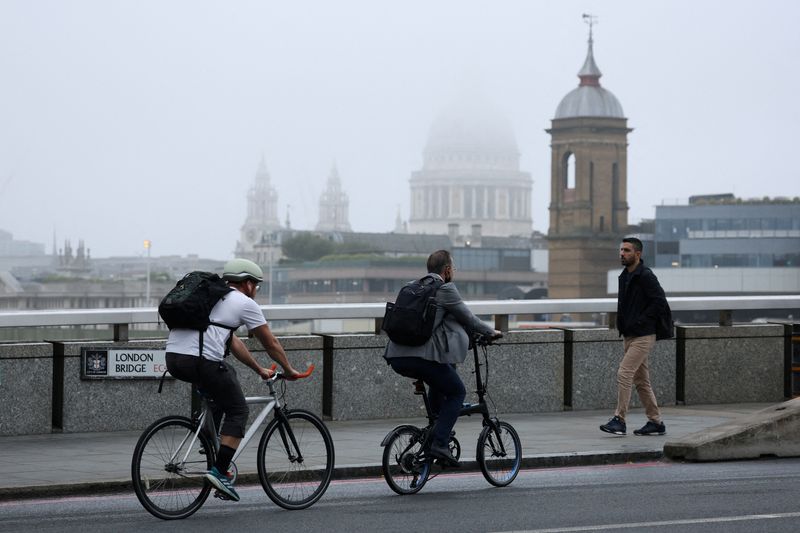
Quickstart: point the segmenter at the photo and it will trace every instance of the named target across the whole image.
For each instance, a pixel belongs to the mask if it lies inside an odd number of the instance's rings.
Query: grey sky
[[[574,88],[586,51],[587,27],[581,20],[582,12],[596,13],[595,58],[604,75],[600,83],[618,97],[634,131],[629,136],[628,197],[631,222],[654,216],[654,204],[695,194],[732,192],[741,197],[800,196],[800,181],[791,160],[797,149],[800,93],[800,2],[786,1],[475,1],[471,0],[382,2],[367,0],[280,2],[1,0],[0,13],[0,226],[16,238],[44,242],[49,253],[55,229],[59,241],[84,239],[95,257],[142,254],[142,240],[152,239],[154,255],[196,253],[213,259],[230,257],[245,216],[245,195],[263,155],[280,197],[281,222],[290,204],[292,227],[310,230],[316,224],[318,199],[334,160],[350,199],[350,221],[355,231],[391,231],[399,204],[404,218],[408,217],[410,172],[419,169],[430,123],[463,84],[479,80],[486,94],[512,120],[522,158],[521,168],[533,175],[534,229],[547,231],[550,163],[548,127],[561,98]]]

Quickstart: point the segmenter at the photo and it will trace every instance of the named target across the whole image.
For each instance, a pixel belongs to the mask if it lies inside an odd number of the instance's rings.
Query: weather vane
[[[584,22],[588,24],[590,29],[590,33],[589,38],[591,42],[592,39],[592,33],[593,25],[597,23],[598,23],[598,17],[592,14],[587,14],[585,13],[581,15],[584,21]]]

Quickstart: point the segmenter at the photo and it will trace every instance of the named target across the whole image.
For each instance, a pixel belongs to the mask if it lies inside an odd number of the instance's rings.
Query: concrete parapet
[[[615,408],[617,401],[617,370],[623,355],[623,341],[616,330],[600,329],[574,329],[565,331],[565,343],[567,386],[564,404],[574,410],[588,409]],[[648,360],[652,387],[659,405],[675,405],[676,395],[676,343],[674,339],[656,341]],[[638,407],[641,403],[634,388],[631,395],[631,406]]]
[[[56,379],[61,379],[62,391],[54,397],[53,423],[55,428],[68,432],[97,432],[142,429],[158,418],[172,414],[188,415],[189,385],[174,379],[165,379],[162,394],[158,394],[159,379],[121,379],[81,380],[81,347],[107,348],[135,347],[145,349],[164,350],[165,341],[129,341],[122,343],[86,341],[54,343],[54,351]]]
[[[671,459],[693,461],[713,461],[757,458],[765,456],[788,457],[800,456],[800,399],[794,399],[704,430],[699,431],[665,443],[664,454]]]
[[[489,373],[488,389],[491,399],[500,413],[519,413],[559,411],[563,409],[564,383],[564,332],[560,330],[539,330],[522,332],[509,332],[495,345],[488,347],[488,363]],[[459,371],[468,392],[467,401],[472,401],[471,392],[475,390],[474,359],[471,351]],[[485,374],[485,366],[480,370]]]
[[[325,335],[326,390],[323,397],[325,414],[336,420],[408,417],[420,417],[425,415],[421,397],[414,395],[412,381],[395,373],[382,358],[387,341],[387,337],[370,335]],[[489,390],[491,399],[501,413],[523,412],[537,412],[561,410],[563,394],[563,333],[557,330],[528,332],[510,332],[498,345],[489,347]],[[465,362],[457,368],[468,391],[467,401],[472,401],[475,387],[474,359],[470,351]]]
[[[784,399],[784,371],[785,337],[783,325],[738,325],[734,326],[677,326],[678,399],[688,405],[695,404],[780,401]]]
[[[0,344],[0,396],[3,407],[0,411],[0,436],[22,435],[47,433],[51,432],[51,413],[53,382],[52,346],[48,343],[27,343],[25,344]]]
[[[309,378],[286,383],[286,393],[281,400],[285,407],[307,409],[318,415],[322,415],[322,397],[324,369],[323,364],[323,338],[316,335],[297,336],[281,337],[279,339],[291,364],[298,370],[302,372],[311,364],[315,364],[315,370]],[[229,362],[236,365],[237,374],[245,395],[250,396],[264,396],[268,394],[268,389],[253,371],[236,361],[234,357],[228,357]],[[243,339],[251,352],[261,365],[269,368],[273,363],[257,339]],[[251,418],[259,411],[259,406],[251,406]],[[279,390],[283,385],[279,382],[277,386]]]

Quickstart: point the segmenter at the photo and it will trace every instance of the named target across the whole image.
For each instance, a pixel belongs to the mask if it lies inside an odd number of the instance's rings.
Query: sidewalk
[[[764,408],[773,404],[728,404],[724,405],[662,407],[668,435],[661,437],[636,437],[632,432],[646,421],[643,411],[635,408],[628,416],[628,436],[622,437],[605,434],[597,428],[614,414],[607,410],[506,415],[500,418],[511,423],[520,435],[525,467],[549,467],[617,463],[661,459],[666,440],[680,437]],[[130,465],[133,449],[141,431],[130,432],[51,434],[0,438],[0,500],[18,497],[38,497],[115,490],[130,490]],[[420,424],[422,420],[389,419],[362,421],[326,421],[333,437],[336,457],[335,479],[381,475],[380,465],[382,453],[381,440],[396,425],[406,422]],[[480,418],[473,416],[459,419],[455,429],[462,448],[463,468],[474,467],[475,444],[480,428]],[[256,459],[258,440],[255,436],[238,461],[241,482],[257,482]]]

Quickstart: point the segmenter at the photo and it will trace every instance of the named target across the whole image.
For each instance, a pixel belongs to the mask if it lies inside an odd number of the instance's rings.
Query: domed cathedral
[[[592,16],[583,15],[589,24],[588,54],[578,74],[580,85],[564,97],[558,106],[550,129],[546,130],[551,136],[551,201],[550,205],[548,294],[550,298],[580,298],[607,297],[607,272],[618,267],[618,245],[627,227],[627,135],[630,131],[620,103],[614,95],[600,85],[601,74],[593,55]]]
[[[278,195],[276,189],[272,186],[270,177],[263,156],[256,173],[254,184],[250,188],[247,194],[247,213],[245,221],[240,231],[240,238],[237,242],[235,252],[237,256],[249,258],[258,262],[259,258],[254,247],[270,239],[272,234],[281,228],[277,211]]]
[[[334,164],[329,175],[325,191],[321,195],[319,203],[319,220],[316,226],[316,231],[325,231],[348,232],[352,231],[349,222],[349,202],[348,195],[342,190],[342,186],[337,167]]]
[[[480,236],[530,236],[532,232],[531,199],[532,181],[529,173],[521,172],[519,166],[520,155],[512,127],[506,119],[476,98],[469,105],[454,104],[439,115],[432,124],[423,154],[423,165],[421,170],[413,172],[410,179],[411,201],[409,233],[449,234],[454,244],[480,246]]]

